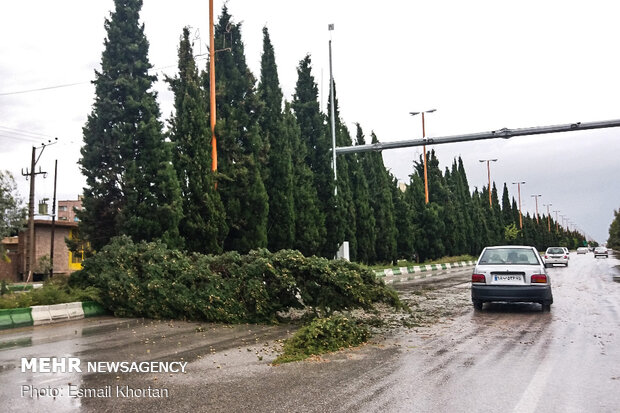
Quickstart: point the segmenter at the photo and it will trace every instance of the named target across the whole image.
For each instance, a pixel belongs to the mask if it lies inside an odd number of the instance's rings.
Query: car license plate
[[[518,275],[495,275],[494,278],[495,281],[522,281],[522,277]]]
[[[551,258],[556,259],[561,258],[561,256],[551,256]]]

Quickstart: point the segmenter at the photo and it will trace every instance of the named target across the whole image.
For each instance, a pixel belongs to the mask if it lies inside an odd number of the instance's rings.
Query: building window
[[[59,211],[64,212],[68,211],[67,210],[67,206],[59,206]]]
[[[81,252],[71,254],[71,262],[74,264],[81,264],[83,260],[83,252],[79,251]]]

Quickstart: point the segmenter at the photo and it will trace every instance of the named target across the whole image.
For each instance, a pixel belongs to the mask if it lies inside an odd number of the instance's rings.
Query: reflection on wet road
[[[547,269],[553,281],[554,301],[551,312],[543,313],[539,304],[487,304],[482,312],[474,312],[470,302],[466,273],[454,274],[421,283],[406,283],[396,286],[403,297],[416,297],[424,308],[434,308],[441,321],[431,326],[409,326],[360,348],[339,352],[317,360],[274,367],[269,365],[280,349],[280,340],[290,335],[290,326],[219,326],[208,324],[100,318],[0,332],[0,411],[222,411],[261,411],[480,412],[615,412],[620,410],[620,283],[611,280],[619,260],[571,254],[570,266]],[[20,372],[21,357],[78,357],[83,361],[188,361],[187,373],[46,373]],[[69,386],[81,388],[100,388],[128,386],[138,389],[168,389],[168,397],[129,397],[123,393],[109,397],[68,397]],[[21,393],[24,385],[39,388],[62,388],[66,393],[59,397],[29,397]]]

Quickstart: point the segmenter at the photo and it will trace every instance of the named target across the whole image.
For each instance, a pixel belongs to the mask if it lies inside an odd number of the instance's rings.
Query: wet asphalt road
[[[550,313],[543,313],[538,304],[486,304],[483,312],[474,312],[469,300],[468,275],[471,269],[417,282],[395,285],[404,299],[418,299],[411,308],[431,309],[439,321],[431,325],[402,327],[386,335],[380,334],[366,346],[325,356],[321,359],[275,367],[270,365],[281,346],[279,341],[289,336],[293,328],[287,325],[273,326],[240,325],[231,327],[208,324],[100,318],[0,332],[0,411],[161,412],[165,411],[228,412],[247,411],[292,412],[368,411],[381,412],[620,412],[620,283],[612,281],[612,275],[620,273],[618,259],[594,259],[591,254],[579,255],[572,253],[569,268],[557,267],[548,270],[553,282],[554,304]],[[42,373],[20,372],[21,357],[79,357],[83,366],[89,361],[161,361],[188,362],[185,373]],[[69,389],[109,389],[111,394],[104,397],[70,397]],[[22,393],[25,387],[63,391],[57,398]],[[167,397],[136,397],[138,391],[148,389],[168,392]],[[133,397],[128,396],[125,385],[136,391]]]

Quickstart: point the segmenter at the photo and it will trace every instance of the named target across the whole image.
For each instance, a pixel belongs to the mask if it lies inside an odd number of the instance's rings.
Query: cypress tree
[[[307,161],[308,146],[301,140],[301,132],[290,104],[286,102],[284,112],[284,132],[291,143],[293,167],[293,191],[295,222],[294,248],[300,250],[305,256],[317,255],[323,242],[325,228],[324,223],[324,217],[319,208],[319,202],[317,192],[314,185],[313,176]]]
[[[90,243],[95,250],[101,249],[114,235],[129,234],[135,241],[161,239],[171,247],[177,247],[181,245],[178,227],[182,212],[179,184],[172,166],[169,147],[165,143],[159,118],[160,112],[152,86],[156,78],[147,72],[152,67],[148,59],[148,42],[144,34],[144,27],[139,21],[139,14],[142,4],[142,0],[115,0],[115,10],[105,22],[107,37],[103,54],[101,72],[96,72],[95,85],[96,96],[92,111],[83,130],[84,143],[79,163],[86,180],[83,202],[84,209],[77,215],[80,219],[80,232]]]
[[[269,249],[275,251],[293,247],[295,236],[295,222],[293,186],[294,182],[292,157],[291,134],[285,131],[286,127],[282,112],[282,92],[280,87],[274,50],[270,40],[268,29],[264,27],[263,32],[263,51],[261,61],[261,77],[258,87],[258,95],[263,104],[263,108],[259,119],[264,145],[269,146],[267,157],[267,167],[264,171],[263,175],[269,199],[269,210],[267,232]]]
[[[343,238],[342,229],[338,224],[336,198],[334,192],[334,176],[331,167],[331,144],[324,116],[320,111],[318,99],[318,88],[311,73],[311,57],[307,55],[300,62],[297,69],[298,79],[292,104],[301,132],[301,139],[307,148],[307,160],[313,175],[313,179],[319,202],[319,206],[325,225],[330,231],[325,228],[321,231],[322,241],[320,254],[329,258],[333,257],[338,248],[338,240]]]
[[[217,115],[216,134],[218,141],[218,190],[226,210],[229,232],[224,244],[225,250],[236,250],[243,253],[256,248],[263,248],[267,246],[268,197],[262,175],[265,164],[266,147],[260,135],[259,119],[261,112],[261,106],[255,92],[255,80],[246,63],[243,43],[241,39],[241,24],[234,22],[225,5],[215,28],[215,46],[217,50],[225,49],[229,50],[217,54],[215,64],[217,100]],[[209,87],[208,76],[205,76],[206,88]]]
[[[365,167],[366,163],[365,158],[368,154],[353,154],[350,171],[354,205],[356,213],[356,234],[357,248],[356,252],[358,261],[366,263],[374,263],[376,259],[375,242],[376,244],[376,233],[377,229],[374,214],[370,200],[370,193],[365,171]],[[362,129],[358,122],[356,125],[356,145],[364,145],[365,141]]]
[[[456,221],[454,231],[455,244],[454,246],[455,250],[454,255],[467,254],[469,250],[467,243],[468,235],[471,230],[467,225],[472,223],[469,219],[469,211],[465,209],[466,202],[470,197],[469,191],[463,187],[462,180],[458,170],[456,157],[453,161],[451,172],[449,176],[448,185],[454,202]]]
[[[367,164],[365,169],[370,192],[370,202],[374,212],[377,231],[375,247],[377,262],[392,263],[398,259],[396,251],[397,246],[396,237],[397,233],[394,218],[394,207],[391,190],[390,191],[391,180],[384,165],[381,153],[373,152],[366,155]],[[377,143],[378,140],[374,132],[371,135],[372,139],[371,143]]]
[[[345,240],[349,242],[349,248],[350,258],[353,262],[357,260],[357,223],[358,219],[353,198],[351,175],[352,171],[355,167],[355,157],[350,155],[342,155],[337,158],[337,179],[336,183],[337,189],[335,214],[331,225],[338,230],[332,232],[333,241],[339,245]],[[334,110],[336,143],[337,147],[348,146],[352,146],[352,140],[348,129],[341,119],[339,109],[336,84],[334,81]],[[327,109],[329,130],[331,137],[331,91]]]
[[[180,223],[180,232],[185,241],[185,247],[190,251],[211,254],[221,253],[227,232],[224,209],[219,194],[215,189],[215,182],[211,167],[211,134],[208,120],[206,103],[208,99],[204,91],[200,86],[200,80],[189,38],[189,28],[184,28],[178,51],[179,63],[178,62],[179,74],[175,78],[166,78],[175,97],[175,114],[170,120],[169,136],[173,147],[173,162],[181,189],[183,201],[183,217]]]
[[[406,187],[404,192],[400,190],[398,180],[392,176],[392,183],[390,187],[392,192],[392,197],[394,204],[394,210],[397,234],[397,257],[411,260],[415,260],[415,253],[414,234],[415,230],[412,213],[410,206],[406,201],[405,197]]]
[[[475,256],[479,255],[484,247],[491,245],[491,234],[488,225],[487,216],[488,218],[488,195],[485,200],[481,195],[476,187],[472,195],[472,220],[473,224],[476,229],[473,239],[471,254]],[[487,207],[486,212],[483,205],[486,200]]]

